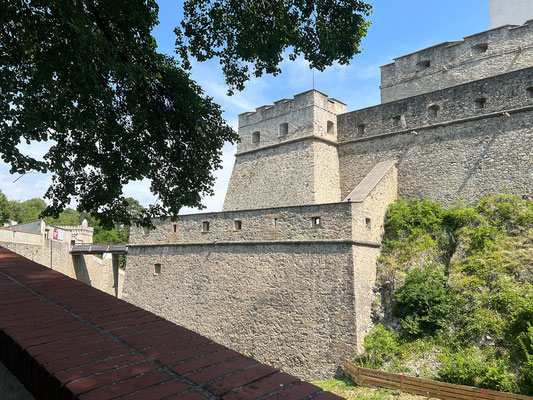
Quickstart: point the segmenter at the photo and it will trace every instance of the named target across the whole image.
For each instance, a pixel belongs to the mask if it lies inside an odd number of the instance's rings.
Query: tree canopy
[[[189,53],[201,62],[214,57],[218,57],[232,94],[234,88],[242,90],[246,81],[250,78],[250,66],[254,76],[259,77],[264,73],[277,74],[281,72],[279,65],[286,50],[290,50],[289,59],[294,60],[302,54],[311,67],[322,71],[336,60],[341,64],[347,64],[360,50],[361,39],[366,35],[370,23],[364,19],[370,15],[372,6],[360,0],[219,0],[214,2],[203,0],[187,0],[184,4],[184,19],[181,24],[175,31],[178,36],[178,52],[187,63]]]
[[[178,59],[159,53],[151,31],[158,22],[158,6],[154,0],[0,0],[0,157],[11,166],[11,173],[51,172],[53,181],[45,196],[51,202],[44,214],[57,217],[75,198],[78,210],[90,213],[109,226],[134,222],[149,224],[151,218],[164,215],[175,218],[182,206],[201,207],[201,197],[213,193],[213,171],[221,167],[221,150],[224,142],[237,142],[237,135],[222,118],[220,109],[190,77],[188,56],[192,55],[201,61],[219,56],[229,87],[241,89],[249,77],[248,64],[253,63],[255,75],[278,72],[283,50],[292,47],[292,58],[300,54],[310,61],[312,67],[322,69],[336,60],[345,64],[357,52],[368,25],[363,18],[370,13],[370,6],[357,0],[334,0],[284,1],[189,0],[185,2],[182,29],[178,29],[177,52],[184,58]],[[159,199],[134,218],[128,211],[129,203],[123,193],[123,187],[130,181],[150,179],[150,190]],[[42,160],[21,151],[20,142],[30,143],[47,141],[52,145]]]

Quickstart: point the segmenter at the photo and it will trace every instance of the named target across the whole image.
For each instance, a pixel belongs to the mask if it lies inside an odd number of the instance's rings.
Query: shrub
[[[386,226],[386,230],[392,238],[399,238],[412,236],[422,232],[430,232],[437,233],[441,231],[442,227],[442,218],[444,211],[440,203],[427,200],[420,201],[416,199],[412,200],[400,199],[391,205],[387,213]]]
[[[396,292],[395,301],[394,314],[401,319],[404,335],[415,338],[424,335],[432,335],[439,329],[446,327],[448,324],[446,318],[451,309],[452,297],[446,285],[446,280],[442,271],[434,266],[425,266],[427,267],[417,268],[408,273],[404,285]]]
[[[470,348],[452,352],[447,352],[441,357],[442,365],[438,372],[439,379],[443,381],[457,384],[487,388],[494,390],[511,392],[517,389],[514,376],[508,369],[506,358],[499,356],[493,358],[489,358],[480,350],[476,348]]]
[[[533,395],[533,357],[532,357],[522,365],[521,374],[518,383],[521,393],[527,395]]]
[[[533,301],[530,300],[512,316],[505,333],[506,344],[514,358],[518,360],[525,361],[533,357]]]
[[[369,368],[380,368],[387,362],[392,360],[401,354],[401,348],[398,339],[398,334],[386,328],[382,324],[378,324],[366,335],[363,345],[366,353],[356,361],[362,366]]]

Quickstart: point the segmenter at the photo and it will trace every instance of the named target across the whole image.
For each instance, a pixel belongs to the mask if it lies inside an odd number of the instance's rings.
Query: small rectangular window
[[[176,233],[177,233],[177,224],[173,224],[173,232]]]
[[[473,54],[482,54],[487,52],[488,48],[488,43],[480,43],[472,46]]]
[[[320,227],[321,225],[321,217],[319,216],[315,216],[311,218],[312,223],[312,227]]]
[[[417,70],[423,70],[428,68],[432,65],[431,64],[430,60],[422,60],[416,64]]]
[[[533,86],[528,88],[527,89],[527,94],[529,98],[533,98]]]
[[[161,273],[161,263],[155,263],[154,266],[154,275],[160,275]]]
[[[210,227],[210,223],[207,221],[203,221],[202,224],[202,231],[204,232],[208,232]]]
[[[365,124],[359,124],[358,129],[358,135],[360,136],[364,135],[365,131]]]
[[[327,134],[329,135],[333,135],[335,132],[335,125],[333,121],[327,121]]]
[[[479,98],[475,100],[475,105],[476,109],[485,109],[486,107],[486,99],[484,98]]]
[[[252,144],[259,144],[260,142],[260,132],[258,131],[252,133]]]
[[[234,223],[234,230],[236,230],[237,231],[242,229],[242,221],[240,220],[235,220]]]
[[[288,123],[281,123],[279,127],[279,135],[280,137],[285,136],[288,134]]]
[[[428,117],[431,118],[437,118],[439,114],[440,110],[440,108],[437,104],[433,104],[428,107]]]
[[[277,222],[278,218],[272,218],[272,225],[275,229],[277,226]]]
[[[368,229],[372,228],[371,227],[371,219],[367,217],[365,220],[365,224]]]

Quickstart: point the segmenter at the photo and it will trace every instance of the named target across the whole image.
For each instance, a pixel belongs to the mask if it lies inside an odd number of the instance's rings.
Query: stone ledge
[[[289,399],[337,399],[341,398],[224,347],[198,334],[27,259],[0,247],[0,360],[37,399],[148,399],[160,399],[173,395],[185,399],[260,399],[272,396]]]
[[[154,247],[168,247],[201,246],[217,246],[240,245],[248,246],[251,245],[310,245],[308,244],[317,245],[330,245],[334,244],[353,245],[369,247],[381,247],[381,243],[348,240],[340,239],[339,240],[333,239],[328,240],[287,240],[255,241],[224,241],[202,242],[165,243],[141,244],[131,244],[127,246],[131,248]]]

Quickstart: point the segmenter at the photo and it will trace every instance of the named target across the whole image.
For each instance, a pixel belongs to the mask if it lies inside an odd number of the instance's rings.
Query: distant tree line
[[[71,208],[67,208],[59,214],[58,218],[47,217],[41,218],[41,215],[47,206],[44,200],[40,198],[35,198],[24,201],[13,200],[9,200],[4,193],[0,189],[0,226],[2,226],[7,222],[12,220],[18,223],[23,223],[41,219],[45,220],[49,224],[61,226],[75,226],[80,225],[85,218],[89,226],[94,228],[93,243],[127,243],[129,234],[129,226],[121,225],[116,225],[110,229],[105,229],[97,218],[86,212],[80,212]],[[126,198],[128,205],[128,212],[134,216],[143,212],[143,208],[138,201],[132,198]]]

